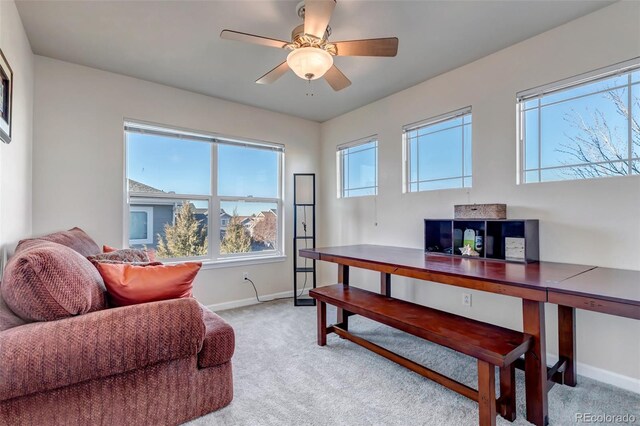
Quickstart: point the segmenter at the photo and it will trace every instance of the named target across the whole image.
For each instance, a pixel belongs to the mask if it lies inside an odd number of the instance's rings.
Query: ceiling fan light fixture
[[[314,47],[303,47],[294,50],[287,55],[287,63],[297,76],[303,79],[310,80],[314,80],[322,77],[333,65],[333,56],[323,49]]]

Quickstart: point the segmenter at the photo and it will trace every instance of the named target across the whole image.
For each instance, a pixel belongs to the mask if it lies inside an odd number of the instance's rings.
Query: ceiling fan
[[[333,63],[333,56],[369,56],[392,57],[397,55],[398,41],[396,37],[332,42],[328,40],[332,30],[328,25],[337,0],[306,0],[297,5],[297,14],[305,22],[293,29],[290,42],[224,29],[219,36],[224,39],[233,40],[290,50],[286,60],[259,78],[255,83],[262,84],[271,84],[283,75],[290,69],[300,78],[310,81],[323,77],[336,92],[349,86],[351,82]]]

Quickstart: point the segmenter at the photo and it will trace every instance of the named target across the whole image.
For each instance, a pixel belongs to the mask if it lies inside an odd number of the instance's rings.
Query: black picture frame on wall
[[[13,87],[13,72],[2,50],[0,48],[0,140],[5,143],[10,143],[12,134],[12,109]]]

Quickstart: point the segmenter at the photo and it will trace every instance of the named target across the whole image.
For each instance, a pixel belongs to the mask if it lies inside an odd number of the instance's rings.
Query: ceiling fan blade
[[[283,48],[288,44],[288,42],[280,40],[264,37],[246,33],[239,32],[231,30],[223,30],[219,36],[224,39],[245,42],[255,44],[262,45],[270,47]]]
[[[336,4],[336,0],[305,0],[304,30],[305,34],[312,35],[320,39],[324,37],[327,27]]]
[[[256,81],[256,83],[261,84],[270,84],[274,82],[287,72],[290,69],[286,61],[283,62],[265,74]]]
[[[398,45],[398,38],[394,37],[389,38],[367,39],[335,42],[338,56],[372,56],[393,57],[397,55]]]
[[[325,73],[324,77],[329,84],[335,91],[339,91],[351,85],[351,81],[334,65]]]

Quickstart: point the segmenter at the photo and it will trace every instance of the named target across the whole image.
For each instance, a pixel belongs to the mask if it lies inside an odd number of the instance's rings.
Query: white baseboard
[[[577,374],[597,381],[601,382],[629,391],[640,394],[640,379],[634,378],[579,362],[577,364]],[[553,365],[558,361],[558,355],[547,353],[547,360],[548,364]]]
[[[210,310],[215,312],[220,311],[241,307],[248,306],[260,303],[254,298],[250,298],[227,302],[209,305],[206,307]],[[260,295],[260,300],[264,301],[268,301],[279,298],[289,297],[293,297],[293,291],[287,291],[265,295]],[[303,295],[308,295],[308,290],[303,291]]]
[[[640,394],[640,379],[634,378],[579,362],[577,364],[577,373],[582,376],[601,382],[629,391]],[[219,311],[258,304],[255,297],[245,299],[215,304],[206,307],[213,311]],[[283,292],[260,296],[261,300],[266,301],[283,297],[293,297],[293,290]],[[547,353],[547,360],[548,364],[553,365],[558,361],[558,355]],[[308,295],[308,289],[303,293]]]

